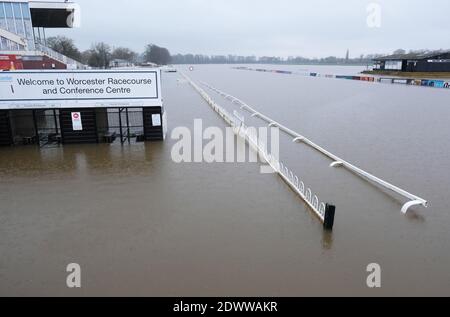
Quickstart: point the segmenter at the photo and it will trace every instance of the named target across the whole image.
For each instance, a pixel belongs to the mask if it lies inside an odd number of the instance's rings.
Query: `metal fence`
[[[121,142],[131,141],[134,138],[136,138],[144,133],[143,112],[143,108],[107,108],[107,126],[99,126],[99,130],[103,130],[109,134],[115,133],[119,137]]]
[[[33,144],[43,147],[62,144],[62,138],[60,118],[60,109],[49,109],[47,110],[14,110],[10,112],[10,118],[13,140],[14,145],[29,145]],[[108,108],[106,109],[96,109],[96,123],[97,135],[99,142],[113,143],[118,137],[121,143],[130,142],[134,140],[139,141],[143,138],[144,133],[143,108]]]
[[[204,85],[233,103],[239,106],[243,110],[248,111],[252,117],[257,117],[266,122],[271,126],[275,126],[288,135],[293,137],[293,143],[302,143],[314,149],[332,160],[330,167],[343,167],[351,171],[362,178],[373,182],[402,196],[410,200],[404,204],[401,210],[405,215],[411,207],[421,205],[428,208],[428,203],[426,200],[408,192],[363,170],[335,155],[316,144],[304,136],[288,128],[256,110],[244,102],[237,98],[205,83],[201,83]]]
[[[15,145],[22,144],[28,145],[31,144],[35,144],[43,146],[53,142],[57,143],[60,132],[59,115],[59,110],[53,109],[49,110],[13,110],[10,114],[10,118],[13,142]]]
[[[77,69],[81,70],[86,69],[89,67],[85,65],[58,52],[57,52],[50,48],[37,42],[35,45],[36,50],[41,52],[48,56],[49,57],[54,59],[68,66],[69,69]]]
[[[261,143],[255,130],[248,127],[241,121],[238,127],[238,134],[246,139],[250,146],[259,153],[262,158],[272,167],[291,188],[298,194],[323,222],[325,222],[327,204],[320,201],[318,196],[313,194],[312,189],[306,187],[305,183],[284,164],[268,152],[264,143]]]
[[[273,169],[302,199],[324,224],[324,228],[328,230],[332,229],[334,224],[335,206],[321,202],[318,196],[313,194],[312,190],[306,187],[304,182],[299,179],[288,167],[278,160],[268,152],[264,144],[260,141],[256,132],[245,125],[242,119],[235,115],[232,115],[217,103],[202,89],[185,74],[181,73],[182,75],[190,84],[204,99],[211,107],[215,111],[230,125],[232,126],[235,133],[246,140],[250,147],[256,151],[264,161],[266,161]]]

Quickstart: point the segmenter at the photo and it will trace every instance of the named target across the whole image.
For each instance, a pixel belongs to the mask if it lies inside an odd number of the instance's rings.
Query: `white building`
[[[114,59],[110,61],[109,67],[112,68],[123,68],[132,67],[136,66],[133,63],[126,60],[120,59]]]

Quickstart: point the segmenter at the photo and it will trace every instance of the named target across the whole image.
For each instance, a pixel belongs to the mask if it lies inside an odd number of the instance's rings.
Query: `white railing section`
[[[325,220],[326,204],[320,201],[318,196],[313,194],[312,190],[306,187],[304,182],[299,179],[289,168],[269,153],[264,144],[260,142],[255,129],[251,129],[245,125],[242,119],[237,113],[232,115],[219,105],[202,89],[186,75],[181,72],[182,75],[189,83],[203,98],[211,107],[216,112],[231,126],[232,126],[235,133],[246,140],[252,149],[256,151],[265,162],[269,164],[274,171],[291,187],[293,191],[297,193],[314,212],[323,223]]]
[[[226,99],[239,106],[243,110],[249,111],[252,117],[257,117],[270,124],[268,126],[276,126],[282,131],[294,138],[293,143],[303,143],[307,145],[321,153],[332,160],[330,167],[343,167],[353,172],[357,175],[373,182],[396,193],[409,199],[410,201],[403,205],[401,210],[405,215],[411,207],[421,205],[427,208],[429,203],[426,200],[408,192],[373,175],[365,171],[342,159],[321,147],[302,135],[284,126],[259,112],[241,100],[207,84],[207,83],[202,82],[203,85],[222,96]]]
[[[237,133],[242,137],[244,137],[252,148],[257,151],[263,160],[271,166],[273,170],[277,172],[278,174],[306,203],[316,214],[323,223],[325,219],[326,204],[320,201],[317,195],[313,195],[312,190],[306,187],[304,182],[300,180],[298,176],[293,173],[288,167],[278,160],[267,151],[264,144],[260,143],[255,130],[245,126],[245,125],[241,120]]]
[[[76,69],[85,69],[88,67],[87,66],[79,62],[60,53],[55,51],[52,49],[39,43],[35,43],[35,47],[37,51],[39,51],[43,53],[49,57],[54,59],[64,64]]]

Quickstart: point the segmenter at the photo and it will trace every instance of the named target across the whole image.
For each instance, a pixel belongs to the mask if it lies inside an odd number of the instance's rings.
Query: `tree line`
[[[110,68],[110,62],[117,59],[123,60],[132,64],[138,64],[153,63],[159,65],[168,65],[171,61],[171,56],[168,49],[154,44],[150,44],[146,46],[144,52],[140,54],[126,47],[120,47],[112,48],[109,44],[102,42],[95,43],[91,45],[90,49],[84,51],[80,51],[75,44],[73,40],[64,36],[55,36],[47,39],[46,44],[48,47],[70,58],[95,68]]]
[[[348,49],[344,57],[331,56],[323,58],[307,58],[299,56],[293,56],[285,58],[274,56],[264,56],[260,57],[254,56],[222,55],[184,54],[171,55],[168,49],[154,44],[147,45],[143,53],[138,53],[126,47],[119,47],[113,48],[105,42],[93,43],[90,49],[83,51],[79,50],[72,39],[62,36],[57,36],[47,39],[47,46],[60,53],[89,66],[96,68],[109,68],[111,60],[118,59],[123,60],[133,64],[153,63],[158,65],[177,64],[286,64],[299,65],[303,64],[346,65],[371,65],[374,59],[383,55],[378,54],[369,54],[351,58]],[[403,49],[397,49],[392,54],[404,54],[408,52]],[[429,52],[429,50],[412,50],[408,53],[422,53]]]
[[[373,59],[389,54],[373,54],[361,55],[357,57],[350,57],[350,53],[348,49],[344,57],[331,56],[322,58],[309,58],[298,56],[293,56],[285,58],[274,56],[264,56],[260,57],[252,56],[222,55],[212,55],[214,56],[198,54],[177,54],[172,56],[172,63],[175,64],[285,64],[298,65],[307,64],[312,65],[316,64],[321,65],[372,65]],[[394,54],[419,53],[426,53],[431,51],[425,49],[419,50],[413,50],[407,51],[403,49],[398,49],[391,53]]]
[[[172,63],[175,64],[294,64],[330,64],[334,65],[338,64],[359,65],[363,64],[364,65],[372,63],[373,58],[377,57],[377,55],[363,55],[357,58],[341,58],[333,56],[322,58],[289,57],[285,58],[274,56],[263,56],[261,57],[251,56],[223,55],[213,56],[197,54],[184,54],[186,55],[178,54],[172,56]]]

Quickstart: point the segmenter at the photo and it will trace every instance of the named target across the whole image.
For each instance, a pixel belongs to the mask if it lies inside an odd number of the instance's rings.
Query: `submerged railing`
[[[252,117],[257,117],[270,124],[268,126],[276,126],[282,131],[294,138],[292,142],[299,143],[304,143],[332,160],[330,167],[343,167],[353,172],[357,175],[363,178],[371,181],[400,195],[411,200],[404,204],[401,210],[405,215],[411,207],[421,205],[428,208],[428,203],[426,200],[408,192],[367,172],[342,159],[321,147],[302,135],[288,128],[259,112],[241,100],[207,84],[207,83],[202,82],[203,85],[222,96],[226,99],[239,106],[243,110],[249,111]]]
[[[317,195],[313,195],[311,188],[307,188],[304,182],[300,180],[298,176],[293,173],[288,167],[278,160],[267,151],[264,144],[259,142],[255,130],[248,127],[241,121],[238,134],[242,136],[241,132],[243,129],[243,136],[254,150],[255,149],[261,156],[279,175],[306,203],[315,213],[324,224],[326,229],[332,229],[334,220],[335,207],[320,201],[319,197]]]
[[[321,202],[318,196],[313,194],[311,188],[307,188],[304,182],[297,176],[285,165],[272,155],[268,151],[263,143],[261,143],[255,130],[247,127],[242,119],[236,114],[232,115],[222,107],[215,102],[211,97],[185,74],[181,72],[182,75],[189,83],[203,98],[211,107],[214,111],[218,113],[228,124],[232,126],[235,133],[246,140],[251,148],[256,151],[265,162],[269,164],[274,171],[291,187],[293,191],[299,195],[302,199],[323,223],[326,230],[332,230],[334,224],[335,210],[335,206]]]

